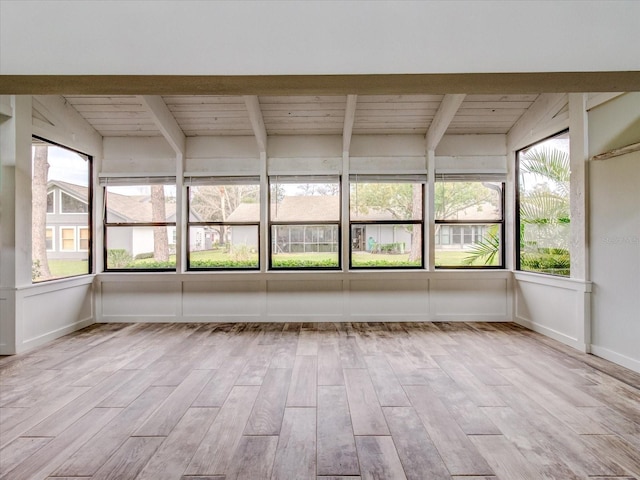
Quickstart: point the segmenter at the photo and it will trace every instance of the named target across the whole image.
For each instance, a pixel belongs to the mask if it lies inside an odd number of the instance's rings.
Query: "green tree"
[[[34,280],[43,280],[51,278],[46,249],[46,226],[47,204],[47,188],[49,164],[48,161],[48,145],[36,145],[33,149],[32,204],[32,254],[33,272]]]
[[[237,209],[241,203],[259,203],[259,185],[212,185],[210,186],[199,186],[191,187],[190,209],[197,216],[199,221],[206,221],[225,222],[230,214]],[[221,242],[226,243],[226,228],[220,225],[219,230]]]
[[[570,206],[569,201],[570,181],[570,159],[568,151],[546,145],[538,145],[522,153],[520,159],[520,259],[522,267],[529,270],[568,275],[570,267],[568,229],[570,222]],[[464,264],[469,265],[479,262],[490,264],[500,251],[499,232],[495,229],[489,231],[484,241],[474,245],[470,253],[464,260]]]

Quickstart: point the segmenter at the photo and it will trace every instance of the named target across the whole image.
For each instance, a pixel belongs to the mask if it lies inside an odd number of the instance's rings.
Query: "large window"
[[[311,268],[340,269],[340,183],[338,176],[273,176],[269,178],[270,188],[270,251],[269,266],[274,269],[295,268]]]
[[[91,157],[75,151],[34,137],[32,147],[32,281],[37,282],[91,273],[90,251],[91,247],[91,190],[90,186],[91,170]],[[81,246],[77,243],[81,232]]]
[[[209,177],[188,179],[189,216],[188,237],[188,266],[189,270],[210,269],[259,269],[260,188],[259,177]]]
[[[438,175],[436,179],[434,196],[435,220],[435,268],[498,268],[504,265],[503,243],[504,229],[503,210],[504,184],[493,176],[473,175]]]
[[[350,267],[355,268],[392,268],[423,267],[423,248],[422,235],[424,223],[423,207],[424,203],[424,179],[416,177],[351,175],[350,180]]]
[[[105,178],[101,180],[105,187],[105,270],[174,270],[176,265],[176,246],[173,240],[173,232],[176,228],[176,191],[174,178]]]
[[[570,225],[570,188],[569,131],[553,136],[517,152],[518,183],[518,263],[517,268],[521,270],[535,272],[566,276],[570,275],[570,256],[569,247]]]

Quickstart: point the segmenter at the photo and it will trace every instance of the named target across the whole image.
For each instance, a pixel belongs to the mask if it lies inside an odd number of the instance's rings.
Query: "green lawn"
[[[86,274],[88,273],[88,262],[85,260],[49,260],[48,263],[51,276],[48,280]],[[33,280],[36,282],[46,280],[42,278],[37,278]]]
[[[435,266],[441,267],[456,266],[464,266],[463,261],[470,253],[463,251],[459,251],[439,250],[435,252]],[[483,262],[476,261],[470,266],[486,266]],[[498,264],[500,258],[496,258],[493,263],[490,264],[490,266],[494,266]]]

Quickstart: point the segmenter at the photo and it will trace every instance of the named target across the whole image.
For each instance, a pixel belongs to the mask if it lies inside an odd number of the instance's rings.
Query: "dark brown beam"
[[[609,72],[499,73],[356,75],[283,75],[261,76],[200,76],[164,75],[0,75],[0,94],[125,95],[311,95],[352,94],[439,94],[456,93],[479,94],[499,94],[573,92],[615,92],[640,90],[640,71],[617,71]]]

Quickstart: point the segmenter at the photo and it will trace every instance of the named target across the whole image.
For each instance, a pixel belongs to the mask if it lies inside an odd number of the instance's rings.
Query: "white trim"
[[[636,372],[640,373],[640,360],[636,359],[630,357],[613,351],[604,347],[591,344],[591,353],[597,356],[613,362],[622,366],[630,369]]]

